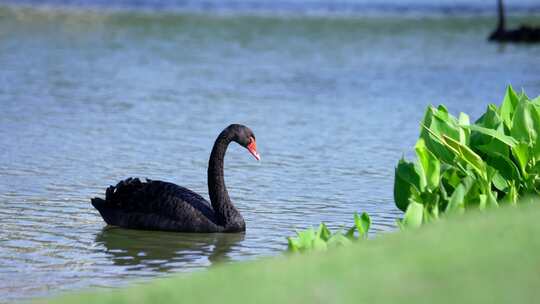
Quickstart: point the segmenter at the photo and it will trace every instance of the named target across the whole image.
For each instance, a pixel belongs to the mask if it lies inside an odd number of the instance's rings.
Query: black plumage
[[[519,28],[510,30],[506,29],[505,22],[504,8],[502,0],[498,0],[498,23],[497,27],[490,35],[488,39],[491,41],[506,42],[515,42],[532,43],[536,43],[540,42],[540,28],[525,25],[521,25]]]
[[[252,131],[243,125],[233,124],[223,130],[215,142],[210,157],[208,169],[208,186],[211,204],[201,196],[191,190],[168,182],[149,180],[142,181],[137,178],[129,178],[120,182],[115,186],[111,186],[106,190],[105,199],[95,198],[91,199],[92,204],[99,212],[107,224],[132,229],[157,230],[185,232],[238,232],[245,231],[245,223],[243,217],[231,202],[224,182],[223,163],[226,150],[229,144],[233,141],[247,148],[259,160],[259,156],[256,150],[255,137]]]

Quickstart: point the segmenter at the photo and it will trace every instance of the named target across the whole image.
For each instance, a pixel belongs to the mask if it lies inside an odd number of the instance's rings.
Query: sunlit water
[[[36,10],[0,8],[0,301],[9,301],[95,286],[118,286],[130,280],[204,268],[218,261],[237,261],[281,254],[286,248],[286,235],[323,221],[335,228],[352,223],[353,212],[369,211],[374,223],[373,234],[391,231],[400,213],[394,206],[392,194],[394,166],[402,155],[410,158],[424,108],[430,103],[445,103],[453,113],[464,111],[476,118],[489,102],[499,102],[509,82],[533,96],[540,94],[540,46],[490,44],[485,39],[494,25],[491,17],[291,17],[178,14],[63,10]],[[225,174],[231,198],[247,220],[246,235],[198,235],[105,229],[105,224],[89,202],[90,197],[103,195],[105,187],[131,175],[175,182],[207,196],[206,167],[212,144],[220,130],[234,121],[253,128],[263,160],[258,164],[242,147],[231,145],[227,154]]]

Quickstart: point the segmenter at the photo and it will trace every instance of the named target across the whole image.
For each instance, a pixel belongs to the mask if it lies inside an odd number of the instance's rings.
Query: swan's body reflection
[[[201,234],[132,230],[114,227],[105,227],[96,237],[96,244],[104,246],[105,252],[109,254],[113,264],[120,266],[127,266],[129,270],[144,270],[156,272],[182,271],[183,268],[203,267],[219,262],[227,262],[230,258],[228,254],[232,248],[244,239],[244,233],[228,234]]]

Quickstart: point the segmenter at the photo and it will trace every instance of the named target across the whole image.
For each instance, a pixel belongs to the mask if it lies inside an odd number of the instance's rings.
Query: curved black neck
[[[496,32],[497,31],[501,32],[505,31],[505,22],[504,7],[503,2],[502,0],[498,0],[498,23]]]
[[[225,230],[243,230],[245,226],[244,221],[239,211],[235,208],[230,199],[224,181],[224,159],[227,148],[229,144],[233,139],[234,135],[229,129],[225,129],[218,137],[215,142],[210,156],[208,168],[208,184],[210,200],[215,213],[218,225],[225,227]]]

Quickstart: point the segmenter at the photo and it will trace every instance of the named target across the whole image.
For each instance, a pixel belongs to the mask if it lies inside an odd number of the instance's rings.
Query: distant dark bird
[[[521,25],[518,29],[508,30],[505,27],[505,21],[504,8],[502,0],[498,0],[498,25],[494,32],[491,33],[488,39],[491,41],[506,42],[517,42],[532,43],[536,43],[540,42],[540,28],[531,27],[526,25]]]
[[[106,223],[111,225],[134,229],[208,233],[217,232],[240,232],[245,231],[245,222],[239,211],[235,208],[230,199],[224,181],[224,158],[227,147],[233,141],[246,148],[256,159],[261,160],[257,151],[255,136],[249,128],[243,125],[233,124],[224,129],[216,139],[210,157],[208,168],[208,187],[211,204],[207,202],[203,197],[188,189],[168,182],[148,180],[142,182],[137,178],[129,178],[120,182],[115,186],[111,186],[106,190],[105,199],[95,198],[91,200],[92,204],[99,212]]]

